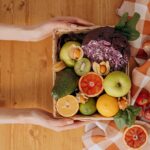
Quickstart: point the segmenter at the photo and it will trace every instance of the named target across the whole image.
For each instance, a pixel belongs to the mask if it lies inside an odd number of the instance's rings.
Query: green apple
[[[75,63],[75,60],[71,59],[69,53],[70,55],[70,51],[73,45],[75,46],[79,46],[82,45],[78,42],[74,41],[68,41],[70,42],[66,42],[62,47],[60,51],[60,55],[59,55],[61,60],[65,62],[65,64],[69,67],[74,67]]]
[[[116,97],[120,97],[124,96],[130,91],[131,85],[131,81],[128,75],[123,72],[119,71],[115,71],[107,75],[105,79],[104,78],[103,86],[106,93],[111,96]]]

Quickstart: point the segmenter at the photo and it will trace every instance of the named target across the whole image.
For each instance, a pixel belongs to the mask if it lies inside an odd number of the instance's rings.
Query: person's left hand
[[[76,17],[64,16],[62,17],[56,17],[44,23],[38,25],[28,26],[16,26],[12,25],[0,24],[0,40],[8,40],[25,41],[39,41],[44,39],[48,37],[54,33],[54,31],[59,30],[63,30],[72,31],[77,30],[84,29],[87,27],[93,26],[94,24],[82,19]]]
[[[76,26],[82,27],[86,26],[84,27],[92,26],[95,24],[88,21],[77,17],[67,16],[56,16],[58,17],[54,17],[54,18],[50,20],[53,22],[59,22],[61,25],[61,23],[74,24]]]
[[[67,16],[64,16],[60,17],[56,17],[50,20],[49,21],[39,25],[32,27],[28,27],[28,31],[29,30],[33,32],[30,32],[30,39],[31,37],[30,41],[39,41],[44,39],[53,34],[53,32],[59,30],[64,30],[62,31],[66,30],[69,31],[80,30],[84,29],[88,27],[92,27],[94,24],[90,22],[80,18],[76,17]]]

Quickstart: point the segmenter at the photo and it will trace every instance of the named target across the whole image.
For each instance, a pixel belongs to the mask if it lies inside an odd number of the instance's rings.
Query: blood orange
[[[138,150],[136,149],[139,149],[145,145],[148,139],[148,134],[144,127],[143,127],[140,125],[132,125],[132,126],[126,129],[124,133],[123,140],[125,144],[128,148],[134,149]]]
[[[94,97],[99,95],[103,90],[103,84],[102,86],[103,78],[101,76],[93,72],[90,72],[80,78],[79,81],[79,88],[81,92],[82,94],[83,92],[86,96],[90,97]]]

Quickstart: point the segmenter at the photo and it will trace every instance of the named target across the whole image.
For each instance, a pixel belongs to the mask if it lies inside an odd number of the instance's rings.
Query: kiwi
[[[82,58],[76,62],[74,68],[76,74],[80,76],[84,75],[90,71],[91,69],[91,62],[86,58]]]

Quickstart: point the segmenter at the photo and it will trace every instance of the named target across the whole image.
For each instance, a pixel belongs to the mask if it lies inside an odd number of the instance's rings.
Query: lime
[[[86,115],[91,115],[95,113],[96,111],[96,102],[93,98],[89,98],[87,102],[85,104],[81,103],[79,109],[81,114]]]

